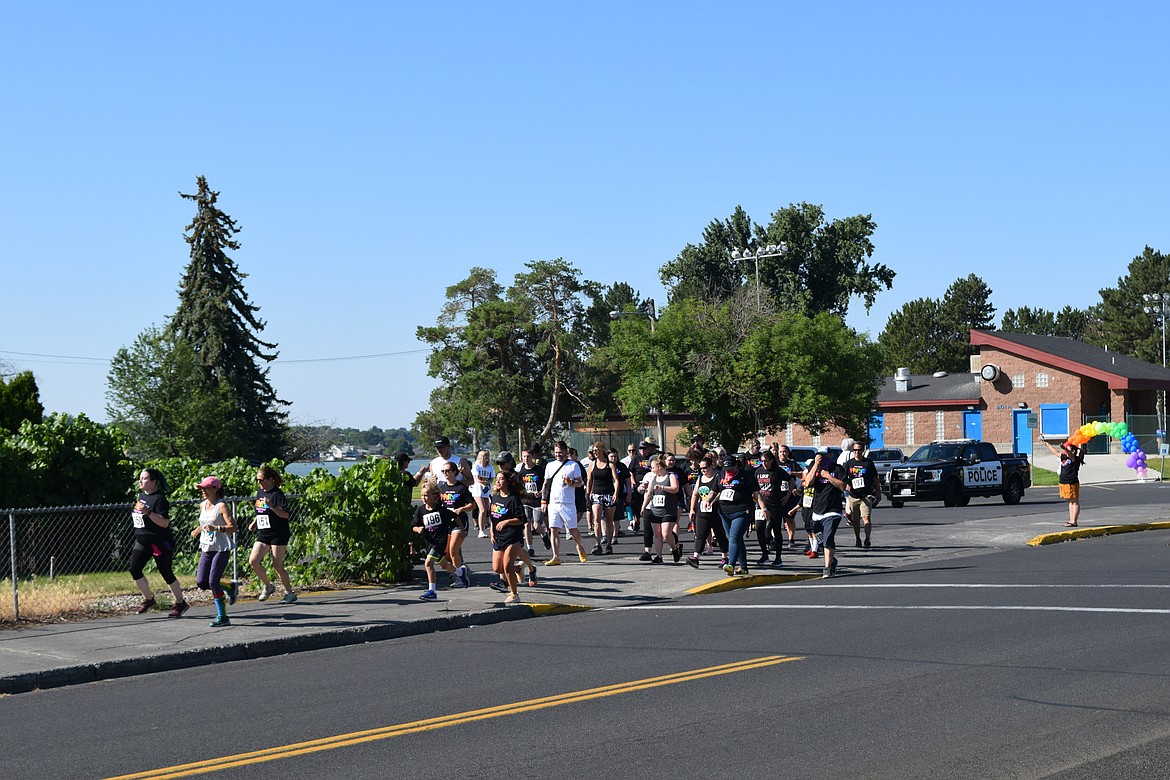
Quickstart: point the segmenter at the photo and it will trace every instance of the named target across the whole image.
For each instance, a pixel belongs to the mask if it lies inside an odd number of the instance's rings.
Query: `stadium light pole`
[[[750,248],[732,250],[731,255],[732,259],[737,265],[744,260],[754,260],[755,270],[755,283],[757,295],[757,311],[761,308],[761,300],[759,274],[759,262],[761,258],[767,259],[775,257],[782,257],[787,251],[787,245],[783,241],[778,244],[771,244],[754,251]]]

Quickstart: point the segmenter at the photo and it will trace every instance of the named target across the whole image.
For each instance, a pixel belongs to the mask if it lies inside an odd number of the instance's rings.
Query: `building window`
[[[941,410],[935,412],[935,417],[936,429],[935,436],[936,440],[942,440],[947,438],[945,426],[945,413]]]
[[[914,419],[914,412],[906,412],[905,415],[906,445],[913,445],[915,442]]]
[[[1035,379],[1035,387],[1040,388],[1045,388],[1049,386],[1049,376],[1047,373],[1041,372],[1036,374]]]
[[[1025,388],[1024,378],[1024,374],[1013,374],[1011,376],[1012,388]]]
[[[794,441],[794,428],[791,422],[786,426],[785,437],[785,442],[788,446],[792,446]]]

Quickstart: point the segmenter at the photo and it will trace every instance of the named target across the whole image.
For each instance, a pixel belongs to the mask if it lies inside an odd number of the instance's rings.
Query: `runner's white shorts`
[[[574,529],[578,528],[577,512],[575,504],[550,504],[548,507],[548,520],[551,528],[558,529],[562,528],[569,529]]]

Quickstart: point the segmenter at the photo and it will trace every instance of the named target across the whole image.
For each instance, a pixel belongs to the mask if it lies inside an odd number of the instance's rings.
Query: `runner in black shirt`
[[[753,497],[759,491],[754,475],[739,458],[729,455],[722,460],[723,468],[717,502],[718,508],[728,540],[728,563],[723,567],[727,575],[748,575],[745,535],[751,522],[752,512],[755,506]]]
[[[518,575],[513,565],[514,560],[523,544],[523,534],[525,523],[524,506],[519,496],[520,481],[512,475],[501,473],[496,478],[490,500],[491,532],[493,551],[493,568],[506,582],[509,592],[504,603],[508,605],[519,603],[519,598],[517,591]],[[530,585],[536,584],[535,568],[531,570]]]
[[[825,557],[824,578],[832,577],[836,573],[837,563],[835,555],[835,533],[842,517],[847,474],[843,467],[831,461],[827,448],[822,447],[817,451],[810,473],[814,489],[813,506],[813,529],[820,535]]]
[[[442,504],[439,486],[429,482],[422,490],[423,504],[415,508],[411,529],[422,535],[426,548],[424,567],[428,580],[428,588],[419,599],[432,601],[437,599],[435,563],[439,563],[443,569],[455,574],[456,568],[447,557],[449,534],[461,525],[453,512]]]
[[[755,475],[759,488],[755,526],[757,542],[762,553],[756,565],[766,565],[769,561],[769,548],[774,544],[775,552],[774,566],[779,567],[781,563],[781,552],[784,544],[782,528],[787,515],[787,510],[792,488],[792,476],[787,470],[779,466],[775,455],[770,449],[763,452],[761,466],[756,470]]]

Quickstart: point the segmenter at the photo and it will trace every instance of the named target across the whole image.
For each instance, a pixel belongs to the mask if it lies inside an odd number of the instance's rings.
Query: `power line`
[[[286,360],[275,359],[272,363],[285,365],[294,364],[346,361],[353,360],[362,360],[418,354],[429,352],[426,348],[401,351],[358,355]],[[67,360],[92,361],[103,363],[109,363],[110,359],[102,358],[21,352],[8,350],[0,350],[0,354],[39,358],[46,358],[52,360],[30,360],[24,362],[57,362]],[[68,365],[79,365],[75,363],[64,363]]]

